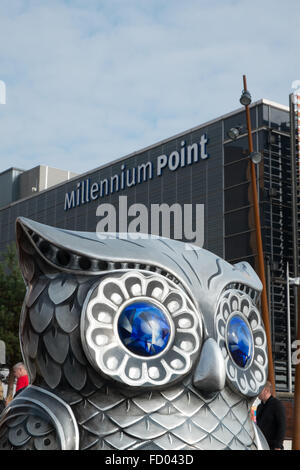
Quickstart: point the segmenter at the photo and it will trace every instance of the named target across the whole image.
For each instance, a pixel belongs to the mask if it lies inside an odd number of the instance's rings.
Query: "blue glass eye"
[[[147,357],[156,355],[165,349],[169,340],[171,331],[170,326],[165,314],[159,308],[152,304],[145,301],[138,301],[126,306],[120,315],[118,322],[118,330],[119,336],[124,345],[134,354]]]
[[[232,357],[235,362],[239,367],[246,368],[249,364],[251,360],[252,356],[253,346],[253,340],[251,332],[249,327],[247,323],[238,315],[234,315],[229,321],[227,332],[227,342],[230,353]]]

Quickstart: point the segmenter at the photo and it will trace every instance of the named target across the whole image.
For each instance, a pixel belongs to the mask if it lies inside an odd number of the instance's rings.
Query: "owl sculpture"
[[[19,261],[27,289],[20,320],[20,338],[23,357],[30,376],[30,385],[17,395],[3,413],[0,420],[0,449],[65,450],[155,450],[259,449],[268,448],[265,439],[250,418],[250,407],[266,383],[268,366],[266,337],[258,306],[262,284],[249,263],[230,264],[206,250],[162,237],[144,239],[108,234],[69,231],[48,226],[20,217],[16,224]]]

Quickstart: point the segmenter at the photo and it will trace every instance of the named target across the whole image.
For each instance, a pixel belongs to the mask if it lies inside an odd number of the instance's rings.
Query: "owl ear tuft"
[[[29,238],[22,224],[19,219],[17,219],[16,226],[16,240],[19,263],[20,269],[24,280],[26,284],[30,284],[33,278],[36,269],[35,256],[35,251],[34,247],[31,243]]]
[[[262,290],[262,283],[260,279],[257,274],[249,263],[245,261],[243,261],[238,263],[234,264],[234,268],[241,272],[243,275],[245,279],[245,283],[249,282],[251,279],[251,283],[255,286],[254,287],[257,292],[261,292]]]
[[[32,262],[36,261],[44,272],[44,266],[47,265],[47,270],[64,271],[71,272],[75,274],[98,274],[110,268],[109,263],[104,260],[94,259],[87,255],[77,253],[64,246],[56,244],[53,240],[53,232],[56,228],[50,227],[51,233],[51,237],[47,237],[47,227],[24,218],[20,217],[16,223],[17,244],[19,255],[20,265],[24,278],[28,283],[28,277],[27,270],[23,267],[29,263],[28,257],[30,257]]]

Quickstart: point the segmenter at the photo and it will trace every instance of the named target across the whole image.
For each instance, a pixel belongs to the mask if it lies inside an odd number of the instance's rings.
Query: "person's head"
[[[271,382],[267,381],[264,388],[261,392],[258,397],[261,401],[265,402],[271,396],[273,391]]]
[[[18,378],[22,376],[27,375],[27,371],[23,363],[21,362],[16,364],[15,364],[13,368],[14,375],[17,379]]]

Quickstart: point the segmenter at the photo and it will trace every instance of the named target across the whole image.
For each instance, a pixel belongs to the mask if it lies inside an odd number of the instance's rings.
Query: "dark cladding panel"
[[[224,161],[225,165],[241,160],[247,160],[248,154],[249,156],[248,146],[248,142],[247,138],[243,137],[234,142],[230,142],[225,145],[224,150]]]
[[[242,209],[236,210],[225,215],[225,231],[226,235],[231,235],[237,232],[237,226],[239,231],[240,232],[244,232],[249,230],[249,210],[248,208],[244,208]]]
[[[231,260],[231,262],[234,261],[246,260],[248,256],[252,255],[251,239],[251,235],[250,231],[245,233],[239,234],[225,239],[225,247],[227,258]]]
[[[251,208],[252,202],[251,198],[250,175],[250,165],[248,145],[248,137],[243,137],[233,141],[227,142],[224,146],[224,200],[225,222],[225,257],[227,261],[239,261],[253,255],[252,245],[250,243],[251,217],[253,217]]]
[[[223,221],[223,160],[222,137],[222,122],[217,122],[208,128],[207,133],[208,139],[209,139],[207,147],[209,156],[205,162],[206,164],[205,185],[206,189],[205,206],[205,240],[204,247],[222,257],[224,256],[223,240],[224,236]]]
[[[181,204],[186,204],[191,203],[192,189],[191,185],[186,182],[191,182],[192,174],[192,166],[188,166],[181,169],[180,170],[176,175],[176,185],[177,191],[176,193],[178,202],[179,201],[181,201]]]
[[[51,189],[45,192],[46,198],[46,204],[47,208],[51,207],[55,207],[56,203],[55,190]]]
[[[225,209],[225,213],[228,211],[234,210],[238,208],[248,206],[251,202],[250,195],[251,197],[250,190],[250,183],[246,182],[237,186],[232,187],[225,190],[224,195]]]

